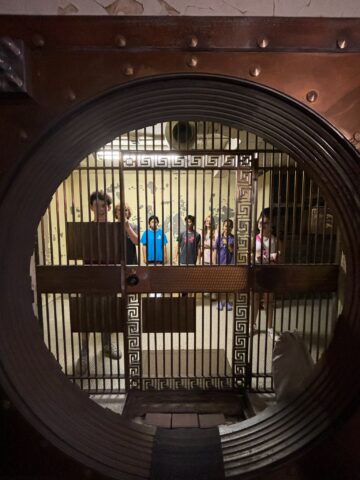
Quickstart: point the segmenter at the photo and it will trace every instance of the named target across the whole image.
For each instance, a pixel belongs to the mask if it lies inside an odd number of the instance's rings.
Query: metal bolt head
[[[132,76],[134,73],[134,69],[132,65],[125,65],[123,72],[124,72],[124,75],[128,76]]]
[[[40,48],[44,47],[45,43],[45,40],[43,36],[39,34],[34,34],[32,38],[32,42],[35,47]]]
[[[28,134],[24,129],[20,129],[18,133],[18,136],[21,141],[27,141],[29,137],[28,138]]]
[[[269,43],[270,43],[268,38],[266,37],[262,37],[257,39],[257,44],[259,47],[264,49],[268,47]]]
[[[261,71],[261,67],[258,65],[251,65],[249,71],[250,75],[254,77],[258,77],[260,75]]]
[[[124,36],[120,34],[116,35],[114,40],[117,47],[122,48],[126,46],[127,42],[125,36]]]
[[[66,93],[66,98],[71,102],[72,102],[76,100],[76,96],[75,92],[72,89],[68,89]]]
[[[192,35],[189,39],[189,45],[192,49],[193,48],[197,47],[198,43],[198,38],[194,35]]]
[[[311,103],[315,102],[318,98],[318,92],[314,91],[316,90],[311,90],[307,93],[306,97],[307,101]]]
[[[348,47],[348,43],[346,39],[342,38],[343,39],[338,39],[337,42],[337,47],[340,49],[346,49]]]
[[[190,57],[187,61],[187,64],[188,66],[193,68],[197,66],[198,62],[198,58],[194,56]]]

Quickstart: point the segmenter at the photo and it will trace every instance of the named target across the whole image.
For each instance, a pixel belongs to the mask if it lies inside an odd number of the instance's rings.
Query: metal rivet
[[[28,134],[24,129],[20,129],[18,133],[18,136],[21,141],[27,141],[29,137],[28,138]]]
[[[123,70],[125,75],[128,76],[132,76],[134,73],[134,68],[130,65],[126,65]]]
[[[189,40],[189,46],[193,48],[197,47],[198,43],[198,38],[194,35],[192,35]]]
[[[119,34],[115,36],[115,45],[121,48],[125,47],[127,42],[126,43],[126,39],[123,35]]]
[[[269,44],[270,43],[268,38],[264,37],[263,38],[259,38],[257,41],[258,46],[261,48],[267,48]]]
[[[261,71],[261,67],[258,65],[252,65],[249,70],[250,75],[254,77],[258,77],[260,75]]]
[[[198,58],[194,56],[193,56],[188,59],[187,64],[188,66],[193,68],[197,66],[198,62]]]
[[[71,89],[67,90],[66,94],[66,98],[70,101],[72,102],[76,100],[76,96],[75,92]]]
[[[344,49],[348,47],[348,44],[347,40],[343,39],[338,39],[337,41],[337,45],[339,49]]]
[[[32,42],[35,47],[40,48],[44,47],[45,43],[45,41],[44,37],[39,34],[34,34],[32,38]]]
[[[308,92],[306,96],[307,100],[312,103],[316,101],[318,98],[318,93],[314,90],[312,90]]]
[[[353,136],[356,141],[359,142],[360,142],[360,132],[355,132]]]

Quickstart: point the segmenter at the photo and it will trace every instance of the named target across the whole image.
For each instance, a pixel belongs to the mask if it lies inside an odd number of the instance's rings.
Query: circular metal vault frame
[[[339,220],[347,266],[347,279],[345,307],[327,352],[317,366],[316,374],[306,391],[295,401],[228,428],[219,429],[225,474],[239,478],[257,470],[284,462],[290,456],[303,450],[351,410],[359,396],[360,336],[359,314],[360,308],[359,282],[360,254],[358,235],[360,229],[359,154],[343,137],[321,118],[295,101],[264,87],[233,78],[190,74],[151,78],[132,82],[106,93],[75,109],[50,128],[30,150],[13,179],[0,210],[0,275],[2,287],[0,293],[1,325],[0,348],[0,370],[1,380],[10,398],[27,419],[47,438],[72,457],[105,475],[115,478],[147,478],[150,474],[155,428],[137,425],[99,407],[65,377],[44,344],[31,305],[29,267],[37,226],[54,192],[84,156],[97,149],[119,134],[148,125],[174,119],[215,121],[254,132],[288,153],[306,170],[322,189],[325,197],[334,209]]]

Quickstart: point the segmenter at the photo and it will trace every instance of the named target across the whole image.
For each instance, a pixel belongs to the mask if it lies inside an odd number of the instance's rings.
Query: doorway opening
[[[141,391],[230,392],[234,394],[273,392],[272,355],[275,342],[283,331],[297,331],[314,361],[318,361],[330,342],[338,312],[337,280],[321,283],[322,278],[334,279],[341,252],[340,235],[334,215],[318,186],[290,156],[255,134],[220,123],[190,120],[155,124],[120,135],[82,160],[57,189],[38,227],[34,259],[35,309],[46,345],[70,380],[95,397]],[[290,275],[298,277],[296,285],[286,282]]]

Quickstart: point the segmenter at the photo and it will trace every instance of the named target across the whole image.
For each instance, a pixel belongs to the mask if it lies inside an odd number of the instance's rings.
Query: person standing
[[[137,265],[138,262],[137,257],[137,251],[136,247],[139,243],[138,238],[138,232],[137,225],[130,223],[131,214],[131,210],[129,205],[125,202],[124,216],[125,220],[124,223],[126,235],[126,265]],[[120,204],[115,205],[114,214],[115,218],[119,223],[121,220],[121,208]]]
[[[195,265],[200,258],[201,252],[201,236],[195,229],[195,217],[192,215],[187,215],[184,220],[186,225],[186,230],[179,235],[178,240],[177,248],[174,254],[175,264],[177,261],[179,256],[179,261],[180,265]]]
[[[147,265],[152,264],[162,264],[167,263],[168,259],[167,245],[168,243],[167,237],[161,228],[158,228],[159,220],[157,216],[153,215],[149,217],[148,222],[149,228],[142,234],[140,242],[142,246],[142,256],[144,260]]]
[[[223,221],[223,229],[222,234],[217,237],[215,241],[214,250],[214,263],[221,265],[227,265],[235,263],[235,257],[234,253],[235,249],[235,238],[232,232],[233,226],[233,222],[230,218]],[[218,310],[222,311],[225,306],[227,310],[233,310],[233,303],[229,301],[227,302],[221,295],[218,304]]]

